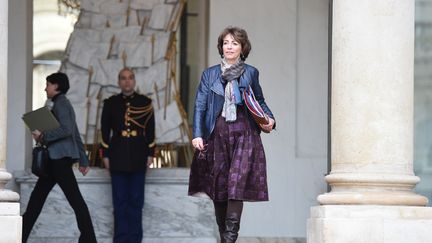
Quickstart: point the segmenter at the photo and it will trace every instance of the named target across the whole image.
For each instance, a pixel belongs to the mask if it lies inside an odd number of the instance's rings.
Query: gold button
[[[128,102],[125,104],[128,106],[131,104]]]
[[[130,126],[130,123],[127,123],[128,126]]]
[[[130,132],[130,129],[128,127],[127,131]]]

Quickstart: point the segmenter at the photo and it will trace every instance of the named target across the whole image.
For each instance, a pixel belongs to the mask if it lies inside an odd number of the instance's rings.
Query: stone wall
[[[213,207],[210,200],[187,196],[189,169],[153,169],[147,174],[143,222],[144,234],[144,242],[155,243],[191,243],[195,242],[206,243],[217,243],[216,226],[213,214]],[[60,188],[56,185],[49,195],[41,214],[34,227],[29,239],[29,243],[39,243],[77,242],[79,234],[74,213]],[[89,208],[99,243],[112,242],[113,226],[113,214],[111,196],[110,178],[107,170],[93,168],[88,175],[84,177],[76,170],[76,175],[80,189]],[[24,211],[37,178],[26,171],[25,173],[15,175],[17,183],[21,185],[21,215]]]

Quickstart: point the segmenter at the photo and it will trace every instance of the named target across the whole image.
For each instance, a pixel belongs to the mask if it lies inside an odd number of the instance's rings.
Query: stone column
[[[7,132],[6,125],[7,117],[4,115],[7,114],[7,71],[8,31],[8,1],[0,1],[0,114],[4,114],[0,118],[0,233],[2,242],[21,242],[21,220],[19,208],[19,195],[12,191],[5,189],[5,185],[13,176],[5,170],[6,154],[6,144]]]
[[[429,242],[432,223],[432,212],[430,208],[422,207],[428,203],[427,198],[411,191],[420,179],[413,174],[413,89],[414,47],[414,0],[333,0],[332,32],[331,129],[331,173],[325,178],[331,187],[331,192],[318,196],[318,202],[324,206],[313,207],[308,224],[308,242],[312,243],[375,242],[373,243]]]
[[[332,189],[330,193],[319,196],[318,201],[322,204],[369,204],[392,205],[414,205],[423,206],[427,204],[427,199],[411,191],[420,179],[413,174],[413,95],[414,41],[414,1],[366,0],[359,1],[353,0],[335,0],[333,8],[331,114],[331,174],[325,177]]]

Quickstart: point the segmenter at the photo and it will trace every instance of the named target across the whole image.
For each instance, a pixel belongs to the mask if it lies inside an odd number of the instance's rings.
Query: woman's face
[[[223,53],[224,57],[229,64],[234,64],[240,56],[242,48],[241,44],[235,40],[231,34],[229,34],[225,36],[223,40],[223,47],[222,45]]]
[[[53,97],[60,92],[57,90],[58,86],[57,84],[53,84],[47,81],[46,83],[46,87],[45,89],[47,96],[47,98],[51,99]]]

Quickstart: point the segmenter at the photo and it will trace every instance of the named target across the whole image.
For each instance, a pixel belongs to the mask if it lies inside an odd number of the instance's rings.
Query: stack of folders
[[[27,127],[32,131],[38,130],[42,132],[58,128],[60,125],[59,123],[48,107],[43,107],[35,110],[24,114],[22,118]]]

